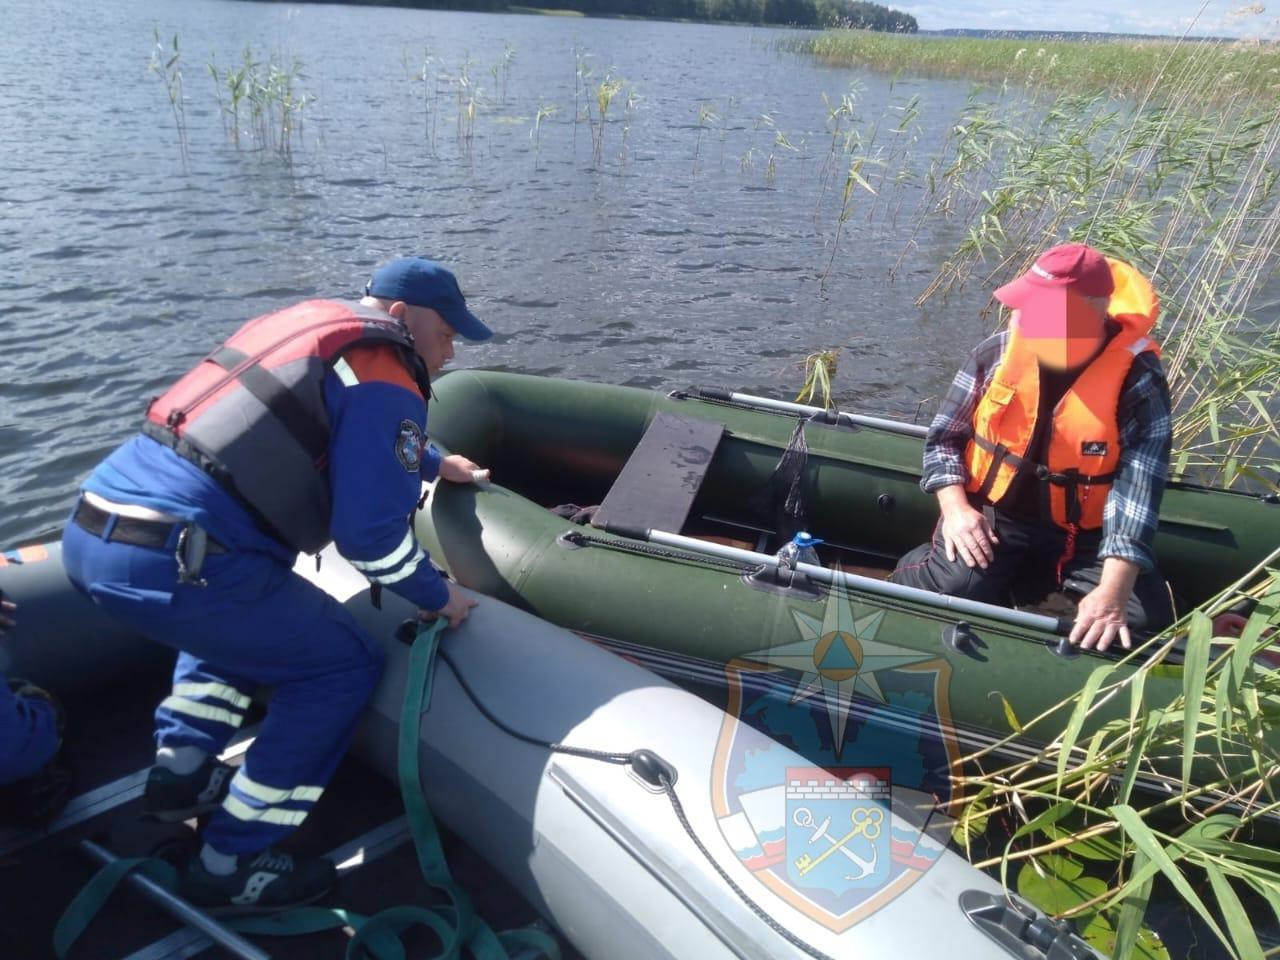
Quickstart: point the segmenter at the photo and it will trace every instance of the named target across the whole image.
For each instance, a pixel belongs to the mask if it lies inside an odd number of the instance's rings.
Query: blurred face
[[[434,309],[401,303],[403,310],[400,316],[413,338],[415,351],[424,362],[430,374],[435,375],[454,357],[454,345],[457,334]]]
[[[1072,370],[1090,362],[1103,342],[1107,312],[1107,298],[1081,296],[1068,290],[1060,290],[1046,295],[1037,301],[1035,310],[1013,310],[1013,320],[1023,341],[1044,367],[1054,370]]]

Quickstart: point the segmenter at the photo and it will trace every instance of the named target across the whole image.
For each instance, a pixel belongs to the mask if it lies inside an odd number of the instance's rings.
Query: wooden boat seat
[[[724,432],[723,424],[663,412],[656,415],[614,482],[591,522],[598,528],[610,523],[677,533],[682,530]]]

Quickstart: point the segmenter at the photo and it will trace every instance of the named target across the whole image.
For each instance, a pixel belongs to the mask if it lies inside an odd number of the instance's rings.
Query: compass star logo
[[[853,699],[858,696],[883,704],[889,703],[876,677],[879,672],[936,660],[934,656],[876,641],[876,636],[887,614],[880,609],[856,618],[848,598],[832,590],[821,621],[799,610],[791,611],[802,638],[793,643],[748,653],[745,659],[801,673],[790,702],[794,704],[816,697],[825,707],[829,719],[835,756],[841,758]]]

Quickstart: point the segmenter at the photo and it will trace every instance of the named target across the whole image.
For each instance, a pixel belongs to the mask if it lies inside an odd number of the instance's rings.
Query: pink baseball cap
[[[1056,246],[1044,252],[1024,275],[994,291],[995,298],[1010,308],[1035,311],[1037,302],[1043,302],[1060,310],[1062,302],[1061,292],[1070,291],[1082,296],[1097,297],[1110,296],[1114,290],[1114,282],[1109,264],[1103,254],[1084,244],[1075,243]]]

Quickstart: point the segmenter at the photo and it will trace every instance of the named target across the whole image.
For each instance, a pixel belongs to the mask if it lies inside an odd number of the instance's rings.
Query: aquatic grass
[[[515,59],[516,49],[505,42],[502,56],[489,68],[494,82],[494,89],[498,91],[498,101],[500,105],[505,105],[507,97],[507,92],[510,75],[511,66]]]
[[[437,66],[439,59],[432,55],[429,48],[424,48],[420,65],[409,70],[407,51],[405,57],[406,72],[413,84],[421,84],[422,96],[424,143],[431,157],[437,157],[437,134],[442,75]]]
[[[246,46],[242,54],[242,61],[240,67],[234,70],[230,68],[220,74],[215,58],[211,57],[207,68],[213,82],[217,102],[225,133],[238,150],[241,145],[241,106],[246,103],[251,86],[251,79],[256,69],[251,48]],[[225,89],[228,98],[224,101],[222,94]]]
[[[856,103],[864,88],[860,81],[852,81],[847,93],[842,94],[838,103],[834,107],[824,91],[822,97],[827,110],[827,123],[831,131],[831,139],[825,159],[819,172],[819,192],[815,207],[815,217],[822,207],[829,184],[838,164],[837,159],[841,154],[850,152],[859,137],[857,129],[845,130],[843,124],[856,122]]]
[[[703,103],[698,105],[698,112],[697,131],[693,156],[692,175],[696,178],[701,145],[704,135],[708,129],[714,126],[719,119],[711,103]]]
[[[773,188],[777,172],[777,158],[779,150],[795,153],[800,153],[800,147],[792,142],[783,130],[779,128],[775,114],[764,113],[757,116],[753,126],[753,133],[765,129],[772,138],[767,148],[767,158],[765,162],[764,179],[765,186]],[[747,162],[748,158],[753,158],[756,152],[765,153],[764,149],[757,151],[753,144],[749,149],[741,168],[744,172],[752,167],[754,161]]]
[[[593,98],[596,108],[596,114],[591,113],[591,100],[587,100],[587,114],[593,142],[593,167],[600,169],[602,162],[605,132],[609,111],[614,100],[624,89],[626,83],[609,72],[594,89]]]
[[[837,371],[839,348],[821,350],[806,357],[804,361],[804,382],[796,398],[796,402],[810,404],[820,401],[820,405],[827,409],[833,409],[832,383]]]
[[[185,170],[189,163],[189,154],[180,48],[178,35],[174,33],[168,50],[161,40],[157,28],[153,28],[154,45],[149,64],[149,70],[158,75],[165,87],[171,113],[177,135],[183,166]]]
[[[242,132],[247,134],[259,149],[273,151],[286,161],[291,161],[295,143],[302,144],[304,114],[316,101],[316,97],[302,90],[301,85],[305,78],[301,61],[280,51],[273,52],[262,61],[249,45],[245,45],[238,68],[220,71],[214,56],[206,66],[214,84],[215,94],[224,128],[237,149],[242,148]]]
[[[633,86],[629,85],[627,89],[623,109],[620,157],[620,164],[625,166],[628,153],[631,127],[640,104],[641,99]]]
[[[977,283],[988,289],[1026,268],[1039,250],[1063,240],[1084,240],[1152,275],[1163,304],[1158,329],[1175,409],[1175,473],[1215,482],[1276,488],[1280,481],[1280,337],[1250,316],[1253,303],[1280,271],[1280,114],[1242,95],[1219,106],[1198,106],[1196,95],[1214,64],[1212,56],[1184,75],[1160,80],[1160,100],[1118,101],[1103,96],[1065,95],[1046,98],[1024,88],[974,92],[954,127],[943,151],[926,174],[926,185],[902,259],[908,257],[920,233],[942,219],[964,226],[965,235],[917,301],[921,303]]]
[[[591,70],[589,62],[590,54],[579,48],[575,40],[573,48],[575,70],[574,81],[573,130],[573,138],[572,145],[575,158],[577,154],[577,134],[582,112],[579,102],[581,96],[585,95],[587,87],[587,81],[591,74]]]
[[[843,231],[851,212],[851,203],[856,188],[860,188],[873,196],[877,196],[877,191],[862,174],[863,167],[871,161],[865,156],[854,156],[850,160],[842,193],[842,201],[835,234],[831,244],[831,251],[826,268],[821,277],[820,290],[825,290],[827,280],[835,261]]]
[[[1055,915],[1076,919],[1089,941],[1113,958],[1169,956],[1141,926],[1153,881],[1158,877],[1169,883],[1233,957],[1263,957],[1255,932],[1263,909],[1280,918],[1280,854],[1254,841],[1252,831],[1277,829],[1263,820],[1280,812],[1274,788],[1280,756],[1265,738],[1280,717],[1280,672],[1276,668],[1280,630],[1280,552],[1279,548],[1249,574],[1120,661],[1137,669],[1124,673],[1114,664],[1099,665],[1079,693],[1030,720],[1010,719],[1014,734],[962,760],[966,774],[956,779],[969,798],[958,819],[957,840],[968,847],[993,816],[1013,817],[1018,824],[998,854],[976,865],[999,868],[1005,883],[1016,866],[1018,891]],[[1052,734],[1049,744],[1034,757],[984,770],[983,766],[1015,738]],[[1146,695],[1147,679],[1174,668],[1182,674],[1182,695],[1161,707],[1152,706]],[[1134,790],[1138,774],[1156,784],[1155,792],[1139,795]],[[1101,724],[1096,718],[1103,705],[1128,707]],[[1191,776],[1197,769],[1207,782],[1197,786]]]
[[[777,42],[780,49],[810,55],[823,64],[863,68],[889,74],[904,70],[918,76],[964,79],[989,84],[1048,86],[1059,92],[1090,93],[1104,91],[1115,96],[1144,95],[1157,80],[1205,68],[1214,79],[1196,90],[1197,103],[1220,103],[1242,94],[1273,102],[1280,93],[1280,45],[1273,40],[1219,41],[1163,39],[1017,39],[925,36],[854,30],[828,30],[816,35],[791,35]]]
[[[534,154],[534,169],[538,171],[540,154],[541,134],[542,121],[548,120],[558,112],[558,108],[554,105],[548,105],[540,101],[530,133],[530,138],[533,142]]]
[[[476,84],[471,74],[471,60],[469,54],[465,54],[456,75],[447,78],[453,87],[456,108],[455,127],[455,134],[460,154],[470,162],[474,156],[474,143],[476,123],[484,98],[483,89]]]

